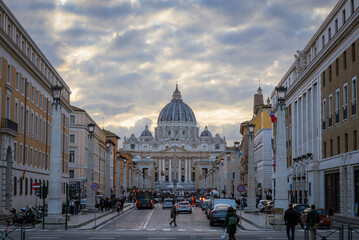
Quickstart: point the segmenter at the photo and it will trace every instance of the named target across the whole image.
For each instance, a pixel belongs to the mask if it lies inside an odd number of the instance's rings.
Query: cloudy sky
[[[259,80],[266,100],[294,60],[293,53],[305,46],[338,0],[155,0],[3,0],[8,6],[70,87],[72,91],[71,101],[73,105],[83,108],[92,116],[99,125],[111,130],[122,138],[134,133],[137,137],[148,123],[151,131],[156,126],[159,112],[170,101],[177,81],[183,100],[194,110],[201,131],[206,124],[213,134],[218,133],[227,138],[230,145],[234,139],[240,139],[239,128],[240,123],[251,118],[252,114],[253,95],[258,88]]]

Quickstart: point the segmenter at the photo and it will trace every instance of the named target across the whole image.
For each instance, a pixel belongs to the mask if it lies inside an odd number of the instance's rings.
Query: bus
[[[136,193],[136,207],[137,209],[142,208],[154,208],[154,201],[153,194],[152,190],[137,190]]]

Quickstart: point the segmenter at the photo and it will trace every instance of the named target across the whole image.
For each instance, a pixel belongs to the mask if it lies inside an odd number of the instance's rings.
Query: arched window
[[[232,179],[235,179],[235,172],[232,172]]]
[[[16,196],[17,194],[17,177],[14,177],[14,182],[13,187],[14,185],[13,189],[14,191],[13,195]]]
[[[25,195],[28,195],[28,178],[26,178],[25,181]]]
[[[30,182],[30,195],[34,194],[33,193],[33,188],[32,187],[33,183],[33,179],[31,177]]]
[[[20,183],[19,186],[20,184],[19,195],[21,195],[23,194],[23,181],[24,180],[20,179]]]

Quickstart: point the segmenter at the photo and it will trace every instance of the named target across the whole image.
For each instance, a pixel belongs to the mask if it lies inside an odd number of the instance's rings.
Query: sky
[[[240,124],[253,116],[253,97],[260,83],[265,100],[270,96],[274,88],[294,61],[294,55],[297,50],[303,49],[339,0],[154,0],[3,0],[10,9],[71,89],[71,104],[87,111],[99,126],[112,131],[122,138],[133,133],[138,137],[147,124],[153,134],[160,111],[171,99],[177,82],[183,99],[192,109],[196,117],[200,132],[207,126],[213,135],[217,133],[226,137],[228,145],[232,145],[234,140],[240,140],[241,136],[239,132]]]

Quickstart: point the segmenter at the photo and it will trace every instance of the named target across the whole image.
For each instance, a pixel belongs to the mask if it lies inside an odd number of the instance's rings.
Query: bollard
[[[25,229],[24,225],[21,225],[21,231],[20,236],[21,234],[20,238],[21,236],[21,240],[25,240]]]

